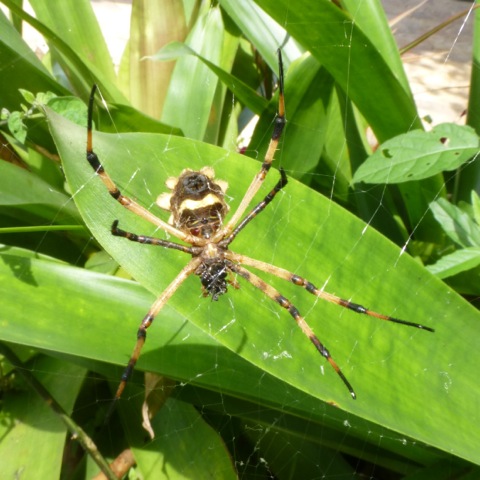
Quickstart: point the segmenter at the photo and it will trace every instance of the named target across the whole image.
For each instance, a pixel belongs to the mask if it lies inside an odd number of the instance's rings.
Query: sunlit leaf
[[[468,247],[460,250],[456,251],[451,254],[441,257],[439,261],[426,267],[430,272],[440,278],[446,278],[471,269],[480,265],[480,247]]]
[[[452,204],[445,199],[439,199],[430,205],[433,215],[444,231],[453,241],[464,247],[476,246],[480,246],[480,227],[467,212]]]
[[[416,130],[396,137],[384,143],[358,168],[353,178],[354,183],[362,182],[369,183],[399,183],[431,177],[443,171],[450,171],[459,167],[480,151],[479,138],[471,127],[445,123],[435,127],[430,131]]]

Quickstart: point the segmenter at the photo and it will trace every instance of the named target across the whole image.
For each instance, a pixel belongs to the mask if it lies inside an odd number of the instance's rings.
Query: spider
[[[184,169],[178,177],[167,179],[166,184],[171,192],[161,194],[157,200],[158,206],[171,213],[168,222],[159,218],[142,206],[122,193],[103,167],[93,149],[92,124],[94,98],[97,86],[93,86],[89,99],[88,114],[86,158],[113,198],[127,209],[158,227],[165,232],[183,241],[185,245],[150,236],[140,235],[120,229],[118,220],[114,221],[111,228],[112,235],[125,238],[133,242],[173,249],[189,254],[192,258],[155,301],[143,319],[137,331],[137,339],[133,352],[121,378],[113,403],[119,400],[137,362],[146,339],[147,330],[164,306],[189,275],[197,275],[200,279],[203,295],[217,301],[220,296],[226,293],[228,283],[237,288],[237,282],[230,278],[235,275],[244,279],[288,311],[302,331],[310,340],[318,351],[330,364],[348,389],[352,398],[357,398],[354,389],[327,349],[291,302],[277,290],[245,267],[250,267],[293,283],[320,298],[360,314],[364,314],[384,320],[433,332],[430,327],[384,315],[321,290],[305,278],[284,269],[229,250],[229,246],[237,236],[275,197],[287,184],[287,174],[280,168],[280,178],[272,190],[245,215],[247,209],[262,185],[270,169],[285,125],[284,78],[282,56],[279,48],[278,53],[279,76],[278,81],[278,110],[271,139],[260,170],[253,179],[238,207],[228,222],[223,222],[230,208],[225,201],[227,182],[216,179],[213,168],[205,167],[198,171]]]

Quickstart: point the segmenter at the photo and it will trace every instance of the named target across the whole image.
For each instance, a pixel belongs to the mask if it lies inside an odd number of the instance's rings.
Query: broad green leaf
[[[445,123],[434,127],[431,131],[415,130],[398,136],[384,143],[358,168],[353,178],[353,183],[400,183],[428,178],[445,171],[455,170],[474,156],[478,154],[480,147],[478,136],[471,127]]]
[[[346,10],[350,12],[356,23],[369,38],[372,43],[378,50],[384,60],[404,87],[405,91],[410,92],[410,88],[401,57],[399,53],[397,44],[382,4],[381,0],[365,0],[360,4],[355,0],[343,0],[342,5]]]
[[[356,315],[333,305],[313,299],[304,291],[271,278],[273,284],[292,299],[326,345],[356,389],[358,400],[354,402],[333,370],[328,367],[288,315],[248,284],[215,302],[202,299],[196,278],[187,279],[168,304],[219,343],[251,364],[305,394],[339,406],[338,415],[348,422],[352,433],[362,435],[364,421],[431,445],[475,462],[479,460],[476,446],[480,434],[470,426],[479,420],[475,387],[477,380],[475,339],[479,329],[478,313],[419,265],[370,228],[330,201],[292,180],[278,200],[238,237],[232,247],[253,257],[280,265],[310,279],[319,286],[382,312],[435,327],[435,334]],[[185,167],[196,169],[211,164],[219,177],[230,181],[229,196],[234,209],[259,165],[246,158],[203,143],[166,135],[136,134],[107,135],[96,133],[94,137],[95,149],[107,170],[125,192],[160,215],[165,215],[152,206],[166,178],[177,174]],[[119,219],[121,227],[140,234],[155,234],[155,228],[126,210],[113,200],[84,158],[85,130],[70,124],[49,110],[49,123],[63,161],[67,178],[82,216],[96,238],[113,257],[143,285],[158,295],[188,260],[181,252],[167,252],[111,236],[109,228],[113,219]],[[163,354],[157,348],[160,329],[170,316],[162,311],[152,327],[139,367],[161,369]],[[239,390],[240,379],[234,378],[220,387],[226,393]],[[259,198],[278,180],[272,174]],[[179,347],[175,354],[193,358]],[[219,374],[212,365],[215,381]],[[281,400],[282,406],[287,407],[287,400]]]
[[[284,54],[284,61],[286,67],[296,58],[300,55],[301,51],[295,41],[289,37],[284,27],[280,22],[276,21],[259,8],[253,0],[246,0],[239,2],[232,0],[220,0],[220,3],[223,8],[260,53],[272,70],[278,74],[278,64],[276,54],[277,49],[281,47]]]
[[[44,218],[48,220],[54,219],[58,222],[72,222],[77,223],[81,221],[76,208],[69,197],[64,193],[54,190],[51,185],[44,181],[37,175],[15,165],[2,161],[0,163],[0,205],[7,206],[23,207],[24,208],[34,205],[38,205],[37,213]]]

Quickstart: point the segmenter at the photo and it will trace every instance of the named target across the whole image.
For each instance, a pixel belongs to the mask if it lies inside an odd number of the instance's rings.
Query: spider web
[[[301,478],[289,475],[293,457],[299,471],[314,478],[351,478],[351,473],[369,478],[398,478],[385,470],[384,452],[400,449],[413,441],[380,428],[368,437],[357,439],[356,450],[364,453],[363,459],[348,454],[350,435],[357,437],[348,414],[338,414],[327,405],[314,405],[308,395],[301,395],[294,387],[286,389],[282,399],[283,409],[272,412],[259,405],[251,412],[253,403],[232,397],[231,392],[220,390],[210,394],[201,387],[214,382],[221,386],[229,372],[221,359],[223,347],[218,347],[209,366],[201,363],[195,375],[176,384],[173,397],[195,405],[195,409],[181,408],[169,399],[161,410],[156,425],[160,427],[155,440],[145,442],[153,449],[166,444],[173,448],[194,433],[210,427],[218,433],[230,452],[232,461],[240,477],[277,478]],[[471,22],[452,25],[411,52],[403,59],[421,116],[430,115],[434,124],[458,121],[467,103],[470,54]],[[189,279],[182,289],[198,290],[197,300],[180,313],[173,307],[165,307],[165,317],[181,317],[185,321],[175,338],[178,343],[186,343],[197,334],[195,327],[186,327],[189,317],[205,316],[209,335],[217,340],[231,336],[241,338],[247,310],[244,305],[253,305],[262,315],[248,322],[282,324],[275,331],[281,334],[267,344],[255,344],[258,355],[272,362],[287,362],[298,354],[291,346],[292,336],[310,347],[286,312],[249,285],[243,284],[238,292],[233,289],[217,303],[201,299],[197,279]],[[290,246],[301,251],[300,260],[288,265],[289,224],[297,213],[309,206],[307,200],[285,190],[259,219],[255,236],[239,237],[232,249],[276,265],[284,266],[299,274],[309,270],[316,245],[324,241],[325,230],[331,230],[329,212],[309,224],[301,244]],[[279,290],[286,293],[316,331],[323,331],[321,338],[342,362],[348,375],[365,366],[354,358],[364,344],[373,344],[368,362],[373,369],[389,366],[396,356],[379,340],[387,327],[382,322],[350,335],[350,351],[339,352],[335,338],[338,327],[329,330],[327,319],[335,318],[331,323],[341,322],[342,328],[354,321],[346,310],[320,305],[318,300],[275,279],[267,279]],[[347,249],[336,258],[335,266],[317,276],[307,275],[316,285],[339,294],[338,285],[345,284],[341,295],[361,302],[364,284],[383,284],[396,268],[400,258],[411,240],[411,235],[400,250],[379,270],[365,272],[363,279],[349,279],[345,269],[362,247],[364,235],[375,224],[376,214],[389,208],[381,193],[375,212]],[[432,7],[427,3],[395,26],[395,35],[401,47],[455,12],[464,9],[468,2],[445,1]],[[105,36],[115,35],[109,43],[115,63],[120,59],[123,31],[110,19],[113,11],[124,23],[129,14],[129,4],[114,2],[106,17],[98,16]],[[121,188],[127,190],[137,183],[143,184],[148,208],[152,207],[157,193],[147,180],[149,166],[142,170],[134,170]],[[304,364],[301,374],[307,375],[312,368],[322,381],[339,381],[319,357],[318,365]],[[417,5],[416,1],[401,2],[384,1],[388,16],[393,19]],[[276,379],[265,372],[254,377],[255,387],[262,397],[266,390],[277,388]],[[127,401],[142,397],[143,378],[138,374],[131,381],[133,390],[126,395]],[[291,422],[295,420],[294,411],[306,408],[311,408],[311,424],[307,421],[298,422],[292,435]],[[230,157],[225,153],[214,166],[219,177],[232,181],[222,169]],[[415,332],[398,340],[407,349],[423,338]],[[98,397],[90,404],[94,406],[106,404],[110,395],[99,386]],[[152,327],[148,342],[154,343],[163,333],[158,321]],[[331,186],[329,201],[333,210],[335,184],[338,180],[335,169],[328,180]],[[287,174],[298,178],[318,175],[298,167]],[[162,152],[152,152],[152,163],[175,148],[167,144]],[[240,194],[233,185],[228,194],[233,203],[238,202]],[[403,309],[400,302],[385,313],[394,316]],[[451,382],[448,370],[442,373],[447,391]],[[324,439],[321,450],[311,437]],[[132,318],[132,339],[138,322]],[[85,250],[90,249],[94,239],[85,242]],[[147,294],[146,310],[154,297]],[[57,373],[68,381],[70,373]],[[283,161],[281,149],[275,162]],[[180,254],[172,253],[176,261],[183,258]],[[93,2],[99,9],[104,7],[102,2]],[[356,195],[372,193],[367,188]],[[207,445],[198,445],[199,455]],[[196,161],[201,162],[202,156],[198,150]],[[32,366],[32,370],[39,372],[43,367]],[[96,385],[97,377],[87,379]],[[195,469],[195,457],[190,468]],[[144,355],[149,356],[149,345]],[[72,195],[82,194],[80,189]]]

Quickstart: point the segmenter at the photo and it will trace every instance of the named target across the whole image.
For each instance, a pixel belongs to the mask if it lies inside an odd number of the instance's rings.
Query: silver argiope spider
[[[226,182],[214,179],[214,170],[210,167],[204,167],[200,171],[184,170],[179,177],[167,179],[166,185],[172,191],[158,196],[157,205],[171,213],[168,223],[160,219],[138,203],[122,194],[114,182],[104,169],[93,149],[92,132],[93,108],[96,84],[92,89],[89,101],[86,157],[89,163],[105,185],[112,197],[127,209],[187,244],[185,245],[121,230],[116,219],[111,228],[112,235],[125,238],[131,241],[178,250],[191,255],[191,259],[153,304],[138,328],[136,344],[115,395],[115,402],[119,399],[139,357],[146,338],[146,330],[181,284],[193,273],[200,277],[204,296],[210,296],[214,301],[227,292],[227,284],[238,285],[230,276],[234,274],[246,280],[288,311],[300,328],[340,377],[354,399],[356,395],[353,388],[327,349],[318,338],[294,305],[277,290],[244,267],[251,267],[301,286],[308,292],[320,298],[358,313],[433,332],[433,328],[384,315],[321,290],[306,279],[279,267],[230,251],[228,247],[242,230],[273,200],[277,193],[287,185],[287,175],[280,167],[280,180],[261,202],[244,215],[271,167],[277,147],[285,125],[284,78],[281,53],[278,49],[279,75],[278,87],[279,95],[278,111],[270,143],[260,170],[252,181],[238,207],[228,222],[224,224],[224,219],[230,208],[225,201]]]

